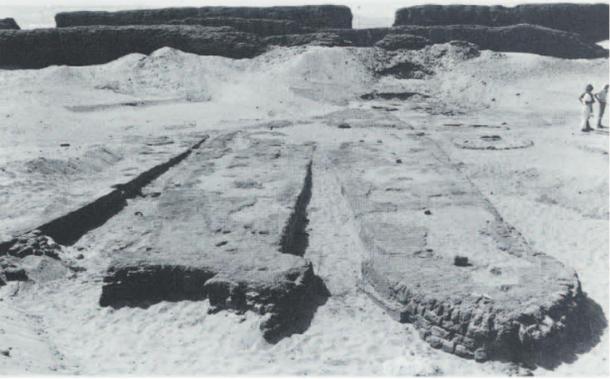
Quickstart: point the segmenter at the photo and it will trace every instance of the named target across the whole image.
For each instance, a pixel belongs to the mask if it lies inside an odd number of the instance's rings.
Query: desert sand
[[[250,310],[210,312],[210,300],[159,301],[147,307],[101,307],[99,301],[108,268],[125,252],[136,251],[134,212],[162,220],[164,215],[145,206],[153,197],[148,195],[187,183],[195,187],[197,180],[187,173],[206,168],[189,164],[191,157],[175,166],[144,189],[143,196],[128,200],[126,209],[61,250],[62,261],[32,255],[22,260],[31,281],[11,281],[0,288],[0,372],[4,374],[152,374],[197,375],[207,374],[496,375],[533,373],[537,375],[608,375],[608,329],[574,355],[549,367],[524,368],[512,363],[467,360],[433,348],[421,339],[414,324],[397,322],[362,289],[362,264],[371,252],[362,242],[357,212],[341,189],[343,180],[331,153],[347,144],[375,146],[386,154],[411,146],[413,138],[425,138],[464,180],[468,180],[499,214],[522,235],[527,244],[575,270],[587,296],[608,315],[608,133],[583,134],[579,130],[580,107],[577,98],[589,81],[598,89],[608,82],[608,59],[570,60],[526,54],[483,51],[479,57],[464,56],[459,46],[437,45],[410,54],[410,60],[423,64],[435,73],[407,80],[375,75],[371,69],[377,52],[371,48],[316,47],[280,48],[250,60],[198,56],[166,48],[147,56],[133,54],[104,65],[0,71],[0,214],[0,240],[4,241],[85,204],[201,140],[204,134],[212,140],[238,131],[246,136],[231,149],[246,149],[248,139],[279,139],[283,145],[316,146],[311,154],[313,185],[307,213],[309,245],[304,255],[331,295],[317,308],[307,329],[270,344],[259,330],[266,318]],[[371,93],[418,93],[405,99],[360,98]],[[444,219],[438,219],[438,229],[446,227]],[[223,166],[211,165],[212,175]],[[247,252],[247,241],[237,247]]]

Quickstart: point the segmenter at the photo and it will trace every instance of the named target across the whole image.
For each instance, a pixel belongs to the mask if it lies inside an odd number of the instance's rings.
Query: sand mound
[[[132,54],[104,65],[81,67],[51,67],[31,73],[28,80],[40,81],[49,86],[54,86],[59,82],[66,85],[112,91],[116,93],[144,98],[182,99],[186,101],[257,102],[277,108],[283,108],[302,103],[306,99],[318,102],[344,103],[366,89],[373,77],[352,49],[330,48],[308,46],[296,48],[279,48],[251,60],[238,60],[214,56],[200,56],[169,48],[162,48],[149,55]]]
[[[115,163],[123,158],[121,152],[115,151],[101,146],[97,146],[86,151],[81,155],[77,157],[71,157],[65,160],[53,159],[46,159],[42,156],[31,160],[25,161],[20,169],[30,174],[40,175],[42,177],[58,175],[79,175],[90,174],[101,171],[110,165]]]
[[[457,104],[460,109],[473,108],[487,108],[518,111],[533,109],[544,111],[553,109],[553,114],[557,114],[558,108],[575,115],[579,110],[578,95],[583,91],[586,84],[591,83],[599,91],[607,81],[608,60],[603,58],[592,60],[570,60],[517,53],[495,53],[483,50],[480,57],[457,64],[448,66],[446,70],[437,70],[437,75],[433,77],[430,87],[436,90],[435,97]]]

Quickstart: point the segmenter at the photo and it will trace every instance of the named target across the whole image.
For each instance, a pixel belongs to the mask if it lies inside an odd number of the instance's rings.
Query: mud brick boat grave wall
[[[488,359],[506,359],[514,361],[537,359],[540,353],[561,345],[572,344],[576,335],[582,332],[580,325],[586,317],[583,294],[576,273],[544,253],[533,250],[518,232],[504,221],[495,209],[461,173],[452,166],[438,147],[424,138],[412,135],[392,145],[378,145],[358,143],[345,144],[332,155],[344,194],[353,208],[360,227],[359,235],[370,254],[362,266],[363,288],[374,300],[387,309],[400,321],[414,323],[422,338],[432,346],[457,355],[482,361]]]
[[[311,163],[313,147],[309,145],[288,145],[272,134],[243,132],[225,135],[213,139],[185,162],[191,169],[174,175],[170,183],[156,183],[154,190],[161,193],[153,206],[132,222],[154,227],[154,233],[148,233],[138,244],[146,247],[122,252],[113,262],[105,277],[100,302],[101,306],[146,306],[161,301],[194,300],[209,299],[212,310],[231,309],[238,311],[252,310],[266,316],[260,327],[265,338],[272,342],[292,333],[305,331],[316,308],[329,294],[320,278],[315,276],[310,262],[301,257],[307,245],[305,227],[307,223],[306,209],[311,195],[312,178]],[[179,181],[180,187],[172,186]]]

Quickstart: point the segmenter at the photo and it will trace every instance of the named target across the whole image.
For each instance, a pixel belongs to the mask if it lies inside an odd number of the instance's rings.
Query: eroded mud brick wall
[[[585,39],[595,41],[606,40],[609,36],[609,9],[608,4],[578,4],[556,3],[554,4],[526,4],[513,7],[466,5],[424,5],[404,8],[397,10],[394,25],[454,25],[458,24],[471,25],[504,26],[526,23],[580,34]]]
[[[531,53],[569,59],[608,57],[608,51],[600,46],[582,39],[579,34],[571,33],[528,24],[521,24],[501,27],[490,27],[478,25],[421,26],[406,26],[401,28],[403,32],[421,36],[427,38],[434,43],[443,43],[455,40],[461,40],[477,44],[482,49],[504,52],[516,52]]]
[[[344,6],[322,5],[320,6],[291,6],[269,7],[195,7],[173,8],[108,12],[85,11],[75,12],[65,12],[57,14],[55,18],[57,27],[96,25],[123,25],[158,24],[188,18],[231,17],[290,20],[298,23],[303,26],[315,28],[351,28],[352,16],[350,8]]]
[[[203,55],[216,55],[234,58],[249,58],[262,53],[262,47],[256,35],[238,32],[233,29],[180,25],[137,25],[135,26],[104,26],[22,30],[8,30],[0,31],[0,67],[40,68],[52,65],[85,65],[105,63],[131,53],[148,54],[162,47],[171,47],[187,52]]]
[[[354,29],[330,29],[324,31],[336,35],[342,39],[349,41],[354,46],[363,47],[372,46],[387,35],[396,34],[410,34],[427,38],[432,43],[444,43],[456,40],[461,40],[477,44],[480,48],[503,52],[523,52],[571,59],[604,57],[608,55],[608,51],[593,43],[583,39],[579,34],[571,33],[539,26],[526,24],[498,27],[493,27],[481,25],[439,25],[425,26],[413,25],[388,28]]]
[[[19,26],[13,18],[0,18],[0,30],[2,29],[6,29],[19,30],[20,28]]]
[[[179,25],[223,26],[228,26],[242,32],[251,33],[263,36],[268,36],[305,33],[309,29],[300,25],[297,22],[289,20],[283,20],[252,18],[228,17],[206,17],[204,18],[189,18],[169,21],[168,24]]]
[[[79,65],[102,64],[132,53],[148,54],[162,47],[169,47],[200,55],[214,55],[232,58],[252,58],[266,51],[273,45],[291,46],[310,45],[371,47],[389,34],[409,34],[426,38],[432,43],[443,43],[455,40],[461,40],[477,44],[480,48],[504,52],[521,52],[573,59],[607,57],[608,51],[578,34],[536,25],[524,24],[504,26],[466,25],[413,25],[388,28],[351,29],[352,14],[349,8],[342,6],[306,6],[257,8],[231,7],[177,8],[113,12],[79,12],[59,13],[56,18],[59,28],[24,30],[0,30],[0,68],[41,68],[53,65]],[[475,18],[464,16],[465,22],[476,22]],[[401,14],[401,9],[397,14],[397,24]]]

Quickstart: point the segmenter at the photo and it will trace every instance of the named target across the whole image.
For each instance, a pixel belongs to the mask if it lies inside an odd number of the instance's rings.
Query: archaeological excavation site
[[[492,376],[523,375],[593,376],[610,375],[607,321],[609,301],[609,210],[608,117],[604,110],[608,79],[608,4],[436,5],[398,4],[389,24],[356,28],[373,15],[355,5],[223,6],[94,10],[82,1],[79,7],[55,11],[53,27],[40,27],[0,6],[0,368],[0,375],[111,375],[115,376],[290,375]],[[593,86],[594,105],[579,102],[588,83]],[[598,127],[581,131],[582,121]]]

